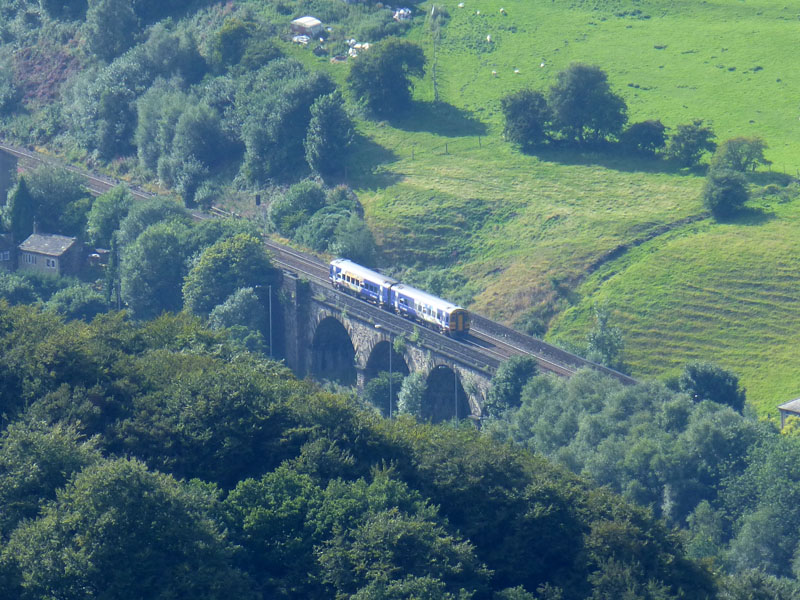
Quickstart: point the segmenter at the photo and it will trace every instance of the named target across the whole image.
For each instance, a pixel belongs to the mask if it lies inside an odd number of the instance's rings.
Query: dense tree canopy
[[[729,139],[720,144],[712,158],[711,165],[713,169],[728,169],[733,171],[742,172],[756,169],[758,165],[768,165],[772,163],[764,158],[764,151],[768,146],[760,137],[738,137]]]
[[[703,154],[707,152],[713,152],[717,147],[714,141],[715,135],[711,128],[698,119],[691,123],[678,125],[675,132],[670,139],[667,150],[668,155],[678,161],[681,166],[690,167],[697,165]]]
[[[712,169],[707,176],[703,191],[703,205],[718,219],[728,218],[738,212],[749,198],[748,183],[740,172],[723,169]]]
[[[216,498],[200,486],[178,483],[169,476],[150,472],[139,462],[121,459],[88,466],[72,480],[54,502],[48,505],[37,519],[25,523],[13,532],[4,557],[18,567],[24,597],[79,599],[112,597],[120,599],[190,597],[207,598],[252,597],[247,580],[230,565],[232,550],[207,512]]]
[[[196,314],[206,316],[218,305],[223,303],[230,295],[241,288],[273,285],[278,282],[279,273],[271,264],[267,253],[262,243],[256,238],[247,234],[238,234],[230,238],[219,241],[204,251],[187,275],[183,287],[184,304],[187,309]]]
[[[503,134],[506,139],[518,145],[524,149],[528,149],[549,139],[549,133],[552,123],[552,114],[546,98],[541,92],[525,89],[502,98],[501,105],[505,120],[505,125]]]
[[[627,119],[627,108],[623,99],[611,91],[605,72],[600,67],[579,63],[574,63],[558,74],[556,83],[551,89],[548,98],[548,103],[559,128],[567,138],[582,143],[588,140],[597,141],[620,133]]]
[[[357,97],[364,100],[371,111],[377,115],[386,116],[407,110],[411,101],[412,77],[422,77],[426,61],[422,48],[412,43],[394,38],[389,38],[360,55],[353,63],[347,81]]]

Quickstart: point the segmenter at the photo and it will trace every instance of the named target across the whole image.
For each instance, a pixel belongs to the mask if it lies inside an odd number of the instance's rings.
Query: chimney
[[[33,234],[38,234],[38,223],[36,218],[34,216],[33,223]]]

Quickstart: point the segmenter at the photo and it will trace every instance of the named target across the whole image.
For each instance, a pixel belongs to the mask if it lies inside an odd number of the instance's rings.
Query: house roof
[[[66,252],[75,242],[77,238],[51,234],[40,234],[36,233],[29,236],[19,247],[19,250],[52,256],[60,256]]]
[[[291,22],[294,24],[309,28],[320,26],[322,24],[320,20],[314,17],[310,16],[306,16],[295,19]]]
[[[780,411],[783,411],[800,414],[800,398],[792,400],[778,406]]]

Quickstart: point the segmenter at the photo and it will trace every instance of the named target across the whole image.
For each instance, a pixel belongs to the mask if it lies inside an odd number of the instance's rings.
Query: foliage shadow
[[[706,165],[701,165],[687,169],[675,161],[659,155],[650,157],[631,154],[615,144],[611,143],[580,147],[560,142],[545,146],[538,146],[522,152],[542,160],[567,166],[598,166],[619,172],[661,174],[688,175],[705,175]]]
[[[347,171],[345,177],[346,182],[353,187],[374,190],[388,187],[401,180],[401,174],[393,173],[380,168],[382,165],[396,161],[398,157],[393,151],[377,143],[362,135],[357,134],[351,147],[350,156],[347,162]]]
[[[447,137],[485,136],[488,130],[485,124],[472,116],[470,112],[443,102],[426,102],[414,101],[407,111],[387,119],[394,128],[410,132],[426,132]]]

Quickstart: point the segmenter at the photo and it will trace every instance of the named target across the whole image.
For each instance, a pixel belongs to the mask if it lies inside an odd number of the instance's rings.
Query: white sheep
[[[492,74],[493,77],[497,77],[498,75],[497,76],[497,72],[498,71],[494,70],[493,69]]]
[[[487,42],[489,43],[493,42],[492,41],[491,35],[487,35],[486,38]]]

